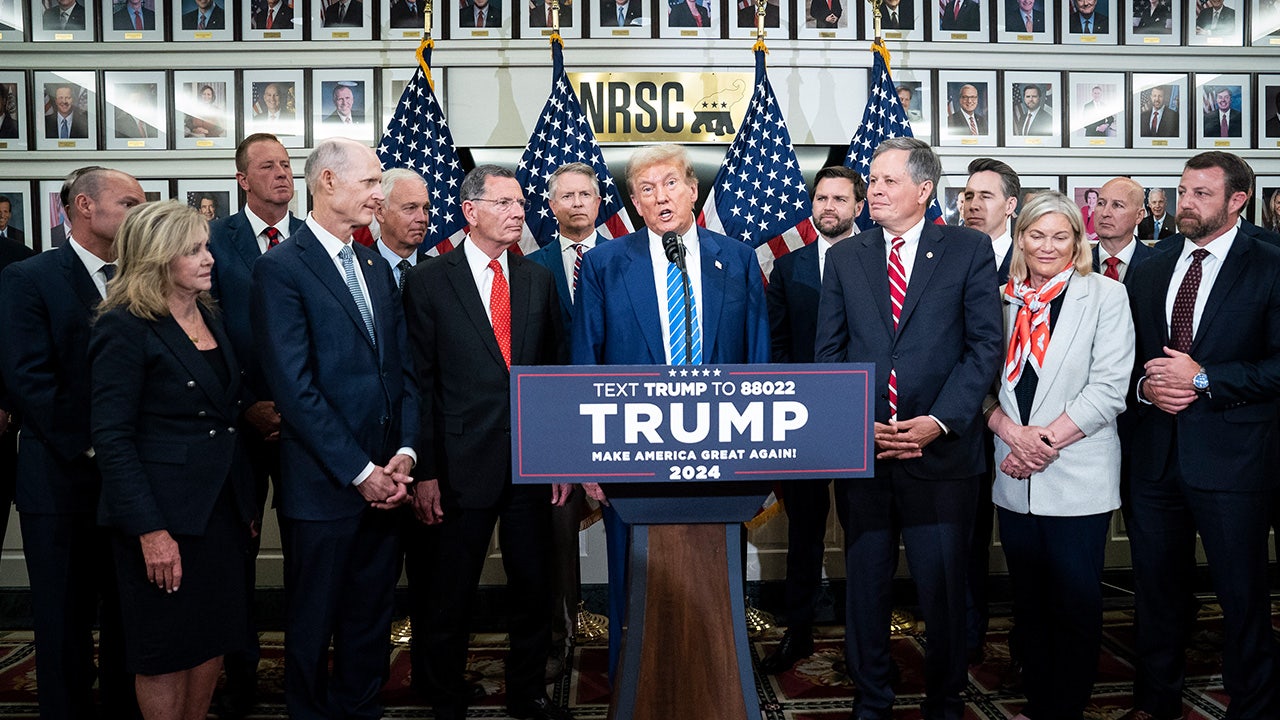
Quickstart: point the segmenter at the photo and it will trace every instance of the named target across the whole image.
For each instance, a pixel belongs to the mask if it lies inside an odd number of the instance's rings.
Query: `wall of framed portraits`
[[[181,198],[214,219],[240,209],[232,158],[237,140],[252,132],[273,131],[290,149],[298,176],[297,213],[307,211],[301,161],[319,139],[342,135],[374,144],[413,72],[425,6],[415,0],[0,0],[0,208],[9,200],[8,224],[32,247],[46,250],[60,242],[62,217],[57,195],[64,174],[88,163],[117,167],[140,177],[150,199]],[[1280,219],[1280,0],[885,0],[881,19],[900,96],[916,135],[932,141],[945,161],[940,197],[951,220],[968,161],[981,155],[1002,158],[1025,176],[1025,187],[1062,189],[1086,204],[1089,191],[1116,174],[1133,175],[1168,198],[1168,213],[1175,213],[1177,177],[1187,156],[1205,148],[1229,149],[1248,159],[1260,177],[1250,219],[1275,227]],[[550,90],[552,9],[542,0],[435,0],[431,19],[437,44],[432,56],[433,76],[458,146],[479,160],[515,164]],[[830,157],[840,157],[861,120],[867,93],[872,5],[851,0],[767,0],[765,13],[769,74],[808,178]],[[573,0],[560,6],[558,18],[570,73],[751,72],[754,7],[743,0]],[[781,578],[786,524],[780,519],[754,533],[751,578]],[[16,533],[10,532],[0,564],[0,586],[25,583]],[[712,178],[728,137],[696,148],[704,184]],[[606,144],[605,156],[620,178],[630,146],[647,140],[638,133],[627,142]],[[584,569],[584,583],[604,583],[602,562]],[[603,553],[603,539],[588,534],[583,554]],[[832,527],[831,548],[838,548],[838,528]],[[615,103],[607,113],[634,112]]]

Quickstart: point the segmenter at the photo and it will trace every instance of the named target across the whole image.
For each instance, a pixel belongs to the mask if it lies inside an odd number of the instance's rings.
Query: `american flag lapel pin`
[[[714,263],[717,270],[722,270],[723,268],[721,261],[717,260]]]

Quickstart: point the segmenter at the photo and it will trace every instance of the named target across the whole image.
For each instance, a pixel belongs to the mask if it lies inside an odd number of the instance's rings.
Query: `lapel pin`
[[[718,260],[716,260],[714,264],[715,264],[716,269],[721,270],[719,269],[723,269],[722,263]]]
[[[931,259],[933,258],[933,253],[930,251],[926,253],[926,258]]]
[[[367,265],[371,267],[373,264],[372,260],[370,259],[366,259],[366,261]]]

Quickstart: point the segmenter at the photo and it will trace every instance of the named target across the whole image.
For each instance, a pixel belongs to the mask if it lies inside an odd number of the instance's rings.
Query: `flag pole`
[[[756,40],[752,51],[759,50],[767,53],[768,50],[764,40],[765,36],[764,22],[767,0],[755,0],[755,14]]]
[[[421,68],[432,91],[435,90],[434,83],[426,56],[426,53],[434,48],[434,42],[431,36],[433,8],[433,0],[425,0],[423,20],[423,37],[415,54]]]

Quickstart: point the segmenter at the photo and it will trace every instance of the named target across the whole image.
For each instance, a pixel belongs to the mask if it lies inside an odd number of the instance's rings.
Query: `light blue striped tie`
[[[685,305],[681,274],[678,267],[673,263],[669,263],[666,282],[668,299],[667,306],[670,331],[670,340],[672,364],[677,365],[686,364]],[[702,338],[696,311],[696,300],[690,293],[688,311],[691,323],[691,365],[702,365]]]
[[[361,289],[356,274],[353,257],[353,251],[349,245],[344,247],[338,252],[344,268],[346,283],[365,325],[368,335],[376,348],[376,342],[372,313]]]

